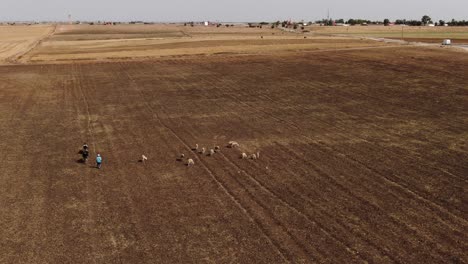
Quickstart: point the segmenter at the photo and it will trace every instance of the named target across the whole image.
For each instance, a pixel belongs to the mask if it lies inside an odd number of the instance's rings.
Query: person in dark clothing
[[[83,144],[83,151],[88,151],[89,148],[86,142]]]
[[[89,151],[86,149],[82,151],[82,154],[83,162],[87,163],[86,162],[89,156]]]

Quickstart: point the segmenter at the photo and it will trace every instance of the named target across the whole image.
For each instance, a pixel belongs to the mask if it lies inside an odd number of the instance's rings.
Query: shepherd
[[[97,168],[100,169],[101,167],[102,162],[102,158],[100,154],[97,154],[96,160]]]
[[[86,163],[87,160],[89,156],[89,151],[86,149],[85,148],[82,152],[82,158],[84,163]]]

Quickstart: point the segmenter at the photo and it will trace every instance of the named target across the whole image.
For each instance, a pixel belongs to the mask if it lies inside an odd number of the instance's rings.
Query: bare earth
[[[320,37],[310,39],[274,31],[270,38],[258,38],[268,32],[243,29],[229,33],[200,28],[185,30],[183,35],[145,41],[122,37],[129,29],[96,32],[96,39],[77,40],[83,33],[64,34],[59,30],[22,58],[24,65],[0,65],[0,148],[4,154],[0,164],[0,263],[468,263],[468,195],[468,77],[465,70],[468,60],[466,53],[440,49],[388,45],[353,39]],[[222,150],[211,157],[190,150],[195,144],[208,148],[220,145]],[[84,165],[78,152],[83,142],[90,144],[91,160]],[[168,26],[167,30],[134,31],[138,34],[166,35],[178,31]],[[136,53],[137,60],[124,60],[122,39],[129,41],[126,49]],[[104,157],[103,169],[97,170],[92,161],[98,152]],[[192,168],[177,159],[181,152],[196,162]],[[239,159],[242,152],[250,154],[260,151],[259,160]],[[226,148],[229,140],[240,142],[240,149]],[[144,164],[138,161],[143,153],[149,159]],[[174,48],[163,43],[172,37]],[[227,54],[214,47],[223,44]],[[90,46],[91,53],[79,53]],[[147,42],[149,48],[139,50]]]

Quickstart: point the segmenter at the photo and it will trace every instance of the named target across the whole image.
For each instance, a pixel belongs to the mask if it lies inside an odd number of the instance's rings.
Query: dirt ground
[[[136,61],[0,66],[0,148],[3,152],[0,169],[0,263],[467,263],[468,113],[467,53],[402,46],[367,49],[304,50],[299,52],[275,52],[246,56],[223,54],[216,56],[189,56]],[[208,148],[220,145],[222,151],[211,157],[191,151],[195,144]],[[90,144],[91,161],[83,165],[78,152],[83,142]],[[181,152],[196,162],[189,168],[176,159]],[[92,161],[97,153],[103,154],[104,162],[101,170],[95,169]],[[250,154],[259,151],[259,160],[240,160],[241,151]],[[240,149],[230,149],[225,146],[230,139],[240,142]],[[138,162],[142,153],[148,157],[147,163]]]

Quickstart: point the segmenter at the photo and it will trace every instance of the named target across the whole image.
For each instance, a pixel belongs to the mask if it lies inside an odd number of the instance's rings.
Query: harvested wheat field
[[[59,63],[73,61],[91,61],[140,59],[188,55],[251,54],[267,53],[287,51],[318,50],[371,47],[386,45],[374,41],[349,38],[322,36],[314,37],[296,33],[283,32],[278,30],[256,28],[252,29],[238,26],[228,28],[204,27],[189,27],[181,25],[133,25],[111,26],[68,25],[58,27],[55,34],[42,43],[35,49],[22,58],[22,62],[45,63]]]
[[[39,44],[41,40],[47,37],[53,33],[54,27],[49,25],[21,26],[4,26],[0,25],[0,64],[7,62],[13,62],[31,50],[37,45]]]
[[[0,169],[0,263],[468,263],[467,215],[468,161],[468,83],[466,54],[449,50],[404,46],[376,46],[362,47],[253,53],[183,56],[100,62],[70,62],[0,66],[0,147],[3,152]],[[90,160],[83,164],[79,151],[84,141],[90,146]],[[96,169],[93,161],[98,152],[104,158],[102,169]],[[258,159],[241,159],[241,153],[258,153]],[[227,148],[229,141],[239,142],[239,148]],[[193,150],[196,144],[207,151],[203,154]],[[212,156],[207,155],[216,145],[221,148]],[[185,166],[188,159],[194,160],[194,166]],[[31,53],[44,49],[43,44]],[[148,159],[140,163],[143,154]]]
[[[468,27],[438,27],[416,26],[403,26],[398,25],[392,26],[381,26],[360,26],[330,27],[310,26],[306,28],[315,34],[322,35],[338,34],[340,35],[368,37],[379,37],[395,39],[403,39],[407,41],[435,43],[441,44],[443,39],[452,39],[453,42],[459,44],[468,44]]]

